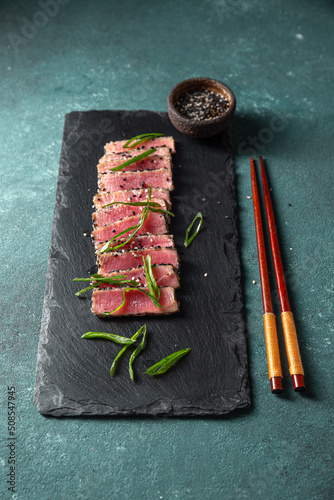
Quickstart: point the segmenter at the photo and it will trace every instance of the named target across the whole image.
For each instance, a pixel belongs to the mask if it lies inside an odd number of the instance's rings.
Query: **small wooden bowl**
[[[196,138],[205,138],[213,136],[225,130],[231,121],[235,111],[236,103],[236,99],[231,89],[223,83],[214,79],[203,77],[198,77],[185,80],[179,83],[173,87],[168,97],[167,104],[168,116],[173,125],[180,131],[186,135]],[[195,91],[197,90],[210,90],[222,95],[229,101],[229,109],[217,117],[203,120],[194,120],[181,115],[176,106],[179,98],[181,94],[187,91]]]

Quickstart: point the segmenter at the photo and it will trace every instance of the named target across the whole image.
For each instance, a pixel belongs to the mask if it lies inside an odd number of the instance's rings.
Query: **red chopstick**
[[[293,381],[294,391],[301,391],[305,390],[304,373],[299,348],[293,315],[289,302],[287,288],[284,276],[284,272],[281,257],[273,209],[266,175],[262,157],[259,157],[263,189],[269,234],[275,272],[281,310],[281,318],[289,367],[289,371]]]
[[[270,290],[270,286],[268,270],[265,247],[261,214],[258,190],[254,161],[251,157],[251,174],[254,214],[258,255],[262,294],[263,308],[263,317],[266,345],[268,368],[269,379],[271,383],[271,389],[272,393],[282,393],[282,373],[279,349],[276,326],[276,318],[273,310]]]

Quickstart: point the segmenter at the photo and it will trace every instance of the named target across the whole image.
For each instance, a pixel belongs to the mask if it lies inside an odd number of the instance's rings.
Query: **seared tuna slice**
[[[178,275],[173,266],[171,265],[153,265],[152,268],[153,275],[159,287],[166,287],[179,288],[180,285]],[[121,271],[115,271],[111,273],[107,273],[103,276],[110,277],[117,276],[121,274],[126,276],[126,279],[131,280],[137,285],[147,286],[144,266],[140,267],[127,270]],[[110,288],[112,285],[101,283],[99,287],[102,288]]]
[[[138,225],[140,219],[140,215],[136,215],[132,217],[128,217],[93,231],[92,236],[96,244],[108,241],[121,232],[133,226]],[[136,234],[140,235],[148,233],[157,234],[167,234],[167,225],[165,217],[161,214],[150,211],[145,220],[143,225]],[[130,230],[122,236],[127,238],[134,230]]]
[[[154,234],[148,234],[140,236],[136,236],[121,248],[127,250],[135,250],[145,248],[174,248],[174,240],[172,235],[162,234],[152,235]],[[112,242],[110,246],[116,246],[124,242],[127,238],[121,238]],[[96,251],[98,254],[106,242],[96,244]]]
[[[171,158],[164,156],[160,156],[155,154],[147,157],[124,167],[120,171],[122,172],[144,170],[156,170],[160,168],[172,168]],[[105,156],[100,161],[97,167],[99,174],[106,172],[111,172],[110,168],[111,169],[119,166],[126,160],[121,157]]]
[[[126,151],[144,151],[145,149],[162,147],[166,147],[173,153],[175,153],[175,142],[173,137],[157,137],[138,145],[138,148],[133,149],[129,148],[122,148],[127,141],[126,140],[107,143],[105,147],[106,154],[108,152],[114,152],[116,153]]]
[[[99,254],[98,259],[99,268],[97,273],[103,274],[115,271],[134,268],[143,265],[143,257],[147,257],[147,255],[151,255],[152,265],[171,264],[177,270],[179,266],[179,257],[176,249],[165,248],[161,249],[144,249],[132,251],[122,251],[120,248],[118,251]]]
[[[104,205],[117,201],[127,202],[136,201],[146,201],[148,197],[149,192],[148,188],[142,188],[140,189],[135,189],[127,191],[125,190],[113,192],[100,192],[95,196],[93,201],[96,208],[99,209],[103,208]],[[163,199],[170,205],[170,194],[168,190],[160,188],[152,188],[152,198],[156,198]]]
[[[144,148],[139,148],[127,150],[123,150],[119,152],[106,152],[106,154],[100,158],[99,162],[101,163],[106,161],[110,161],[112,159],[120,159],[125,162],[128,159],[133,158],[142,154],[146,152],[148,148]],[[155,151],[149,154],[148,157],[152,157],[154,155],[168,159],[172,158],[170,150],[166,147],[157,147]]]
[[[159,169],[155,170],[151,170],[127,172],[118,171],[111,173],[106,173],[99,175],[98,185],[100,190],[104,191],[113,192],[121,190],[125,190],[136,189],[149,186],[157,188],[164,188],[170,190],[174,188],[172,180],[172,176],[171,169]]]
[[[136,206],[117,204],[97,211],[93,213],[92,217],[95,228],[104,226],[111,223],[134,215],[141,214],[144,208],[143,206]],[[152,199],[152,202],[159,203],[161,209],[166,210],[166,204],[164,200]]]
[[[170,287],[160,288],[160,298],[159,302],[162,308],[156,307],[149,297],[139,290],[131,290],[125,293],[125,303],[119,310],[112,314],[112,316],[132,316],[156,314],[168,314],[176,312],[180,309],[175,296],[175,289]],[[115,309],[121,305],[123,300],[123,292],[121,288],[117,289],[94,289],[92,296],[92,312],[98,316],[103,316],[107,313]],[[148,292],[145,288],[144,290]]]

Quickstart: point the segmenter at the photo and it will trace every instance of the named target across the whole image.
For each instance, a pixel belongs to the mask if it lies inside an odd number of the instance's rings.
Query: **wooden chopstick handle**
[[[276,325],[276,317],[274,313],[268,312],[263,315],[264,328],[267,354],[268,368],[269,379],[278,377],[281,379],[283,378],[282,373],[280,357]]]
[[[281,318],[284,335],[286,349],[289,367],[289,371],[294,383],[294,389],[297,391],[301,391],[305,389],[304,378],[304,371],[301,359],[297,336],[293,314],[291,311],[285,311],[281,313]]]

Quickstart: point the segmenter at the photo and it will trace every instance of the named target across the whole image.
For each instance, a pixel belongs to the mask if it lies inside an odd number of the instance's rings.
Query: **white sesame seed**
[[[255,286],[256,282],[254,279],[252,282]]]
[[[206,273],[205,272],[204,277],[207,277],[208,275],[208,273]]]

